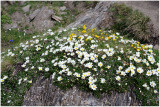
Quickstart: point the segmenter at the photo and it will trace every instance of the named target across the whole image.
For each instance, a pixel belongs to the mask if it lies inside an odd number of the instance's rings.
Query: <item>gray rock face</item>
[[[42,7],[41,9],[35,17],[33,21],[33,25],[35,28],[35,30],[42,31],[45,29],[43,28],[48,29],[54,26],[54,23],[51,19],[51,15],[55,14],[54,13],[54,11],[53,10],[49,10],[48,7]]]
[[[67,9],[65,8],[67,7],[63,6],[59,8],[61,9],[59,10],[63,11]]]
[[[33,11],[34,12],[29,15],[30,20],[33,20],[37,15],[40,11],[40,9],[35,9],[37,10]]]
[[[16,12],[12,14],[11,17],[12,23],[10,24],[4,24],[3,28],[6,29],[4,30],[11,29],[20,27],[24,27],[29,24],[29,20],[27,16],[19,12]],[[20,25],[20,26],[19,27],[19,25]]]
[[[24,5],[26,1],[19,1],[20,6],[21,5]]]
[[[103,29],[105,27],[109,27],[113,24],[112,22],[112,18],[110,17],[110,13],[107,11],[110,6],[110,5],[114,3],[113,1],[106,1],[104,2],[99,2],[94,9],[90,10],[78,17],[78,18],[75,22],[70,24],[70,25],[67,26],[67,28],[70,28],[72,25],[72,27],[81,26],[85,24],[88,27],[92,29],[93,28],[97,27]]]
[[[62,90],[57,87],[53,85],[52,86],[53,81],[51,78],[47,79],[44,79],[41,75],[26,94],[24,97],[24,101],[23,106],[130,106],[130,105],[134,106],[139,105],[138,101],[136,99],[135,95],[132,93],[131,92],[119,93],[113,91],[111,95],[110,96],[106,93],[102,94],[100,98],[99,99],[92,95],[92,93],[79,90],[79,88],[75,86],[72,88],[66,91]]]
[[[30,5],[28,5],[24,7],[21,9],[25,12],[28,12],[30,8]]]
[[[159,45],[157,43],[154,47],[154,49],[159,50]]]
[[[29,33],[31,33],[35,31],[42,31],[46,29],[48,29],[54,26],[54,22],[51,18],[52,15],[54,15],[54,11],[49,9],[47,8],[49,7],[42,7],[41,9],[37,9],[34,11],[28,16],[25,15],[25,14],[18,12],[13,13],[11,16],[12,24],[4,24],[3,28],[6,30],[9,29],[15,28],[19,28],[27,26],[29,26],[29,29],[27,29]],[[28,10],[30,6],[31,5],[28,5],[24,7],[23,10],[25,12],[30,11]]]

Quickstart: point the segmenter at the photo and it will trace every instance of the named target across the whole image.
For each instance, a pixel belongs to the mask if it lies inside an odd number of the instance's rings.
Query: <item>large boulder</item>
[[[51,18],[51,17],[54,13],[54,11],[49,9],[47,8],[49,7],[42,7],[39,12],[39,10],[35,10],[32,14],[31,12],[30,18],[32,21],[31,20],[32,25],[31,23],[30,28],[34,27],[34,31],[42,31],[50,28],[54,26],[54,22]]]
[[[28,12],[30,8],[30,5],[28,5],[24,7],[21,9],[25,12]]]
[[[83,14],[80,15],[75,22],[70,24],[70,25],[67,26],[67,28],[79,26],[81,26],[85,24],[87,27],[92,28],[99,28],[103,29],[107,27],[111,27],[112,23],[113,25],[112,21],[111,14],[112,13],[108,12],[108,8],[109,8],[111,4],[116,3],[113,1],[106,1],[104,2],[99,2],[94,9],[89,10]]]
[[[27,26],[28,26],[27,32],[25,33],[31,33],[36,31],[40,32],[50,28],[54,26],[55,21],[53,20],[52,20],[51,16],[54,15],[54,11],[50,9],[49,8],[44,6],[44,7],[35,10],[28,15],[24,14],[20,12],[16,12],[11,15],[11,17],[12,23],[10,24],[4,24],[3,27],[6,31],[8,29],[19,28],[23,28]],[[22,8],[24,12],[25,12],[29,11],[30,5],[28,5]]]
[[[6,30],[8,29],[21,28],[22,26],[22,28],[28,25],[29,25],[29,19],[25,14],[18,12],[16,12],[11,15],[11,19],[12,23],[10,24],[6,23],[8,24],[4,24],[3,28]]]
[[[52,76],[51,78],[46,79],[42,76],[40,76],[30,89],[27,91],[25,97],[24,95],[24,99],[23,106],[138,106],[139,104],[139,103],[136,99],[136,98],[135,94],[131,91],[130,92],[120,93],[114,91],[110,92],[113,94],[109,95],[106,93],[102,94],[100,98],[93,96],[91,92],[88,92],[82,91],[76,86],[66,91],[62,90],[53,84]]]

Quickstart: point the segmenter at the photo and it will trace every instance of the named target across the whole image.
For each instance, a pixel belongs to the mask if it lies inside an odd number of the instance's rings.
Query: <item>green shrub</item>
[[[124,35],[128,35],[126,36],[131,37],[138,40],[142,42],[150,42],[149,33],[149,27],[148,22],[150,21],[149,17],[145,16],[140,12],[137,10],[133,11],[132,8],[128,7],[124,4],[118,4],[116,3],[112,5],[111,4],[110,11],[114,14],[112,15],[114,24],[112,27],[112,29],[114,29]]]
[[[103,93],[108,93],[111,91],[124,92],[130,90],[130,87],[134,87],[133,90],[137,96],[138,100],[142,101],[142,105],[158,105],[160,101],[157,101],[158,97],[159,83],[158,79],[159,75],[159,60],[158,56],[159,52],[155,51],[152,45],[144,45],[137,41],[133,40],[126,39],[117,32],[110,31],[104,32],[100,30],[92,29],[87,29],[84,25],[83,28],[74,28],[53,33],[52,30],[48,30],[48,32],[41,35],[33,36],[31,40],[22,43],[16,48],[7,51],[2,55],[3,59],[2,64],[8,60],[5,58],[12,58],[13,62],[16,65],[19,61],[22,70],[15,75],[12,75],[15,70],[16,66],[14,66],[5,71],[2,72],[1,83],[2,81],[2,105],[21,105],[23,101],[23,96],[25,92],[35,81],[37,76],[43,75],[47,78],[52,77],[53,81],[53,84],[61,88],[62,89],[66,90],[76,85],[80,87],[80,89],[91,92],[98,97]]]
[[[5,24],[6,23],[11,24],[11,22],[12,24],[11,19],[8,15],[9,14],[4,14],[6,15],[2,15],[1,18],[1,24]]]

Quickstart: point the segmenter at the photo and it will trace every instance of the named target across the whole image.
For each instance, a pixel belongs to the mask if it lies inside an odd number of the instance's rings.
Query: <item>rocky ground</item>
[[[40,76],[30,89],[27,92],[24,98],[24,102],[23,105],[26,106],[138,106],[140,103],[136,98],[135,94],[134,94],[131,89],[130,92],[120,93],[113,91],[112,90],[111,95],[109,95],[106,93],[102,94],[100,98],[95,98],[97,97],[93,96],[91,92],[87,92],[79,90],[78,86],[74,86],[74,87],[66,91],[64,91],[53,85],[52,82],[53,81],[51,77],[45,80],[43,76]]]
[[[60,90],[59,88],[53,85],[52,84],[52,80],[51,78],[45,79],[41,75],[33,85],[26,93],[24,97],[24,101],[23,105],[26,106],[48,106],[52,105],[63,106],[88,106],[86,105],[93,106],[130,106],[134,106],[141,105],[141,102],[137,101],[132,89],[128,92],[123,93],[119,93],[112,91],[112,92],[111,96],[106,93],[102,95],[99,99],[94,96],[90,93],[79,90],[77,86],[74,87],[67,91]],[[30,5],[25,5],[27,6],[22,7],[23,12],[16,12],[11,15],[12,24],[6,24],[2,27],[6,30],[9,29],[19,28],[23,28],[26,26],[28,26],[26,30],[27,33],[31,33],[35,31],[40,31],[40,32],[55,26],[56,21],[60,22],[64,19],[63,18],[56,15],[56,12],[46,6],[44,6],[34,9],[30,9]],[[74,27],[81,26],[85,24],[88,27],[92,28],[96,27],[100,29],[107,28],[105,27],[110,27],[113,23],[112,24],[112,19],[110,16],[111,13],[108,12],[108,8],[109,8],[111,4],[115,3],[117,1],[102,1],[104,2],[99,2],[95,7],[85,8],[80,8],[86,6],[82,3],[81,3],[77,5],[76,6],[81,14],[80,14],[76,17],[76,21],[72,23],[65,27],[67,29]],[[159,17],[158,12],[159,14],[159,5],[157,5],[157,2],[151,2],[148,1],[144,2],[122,2],[129,6],[131,6],[135,9],[137,9],[144,13],[146,15],[150,17],[151,21],[151,25],[153,25],[154,33],[155,31],[157,35],[159,31],[159,20],[158,22]],[[60,7],[60,14],[66,14],[65,11],[67,9],[73,11],[75,7],[74,6],[73,2],[66,2],[65,6]],[[8,6],[13,4],[15,2],[5,2],[1,4],[3,5],[1,6]],[[158,49],[159,47],[158,43],[156,44],[155,44],[154,48]],[[20,2],[20,6],[24,4],[24,2]]]

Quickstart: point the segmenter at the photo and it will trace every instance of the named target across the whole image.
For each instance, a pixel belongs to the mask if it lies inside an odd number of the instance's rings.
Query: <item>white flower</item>
[[[104,55],[103,54],[102,59],[105,59],[106,57],[106,55]]]
[[[98,64],[99,67],[102,67],[103,65],[102,61],[101,63],[100,61]]]
[[[137,72],[141,74],[142,72],[143,74],[143,70],[142,67],[138,67],[140,68],[137,68]]]
[[[118,69],[121,70],[124,68],[121,66],[120,65]]]
[[[38,51],[42,48],[38,47],[37,46],[36,51]]]
[[[84,48],[79,49],[82,51],[84,51]]]
[[[91,80],[89,80],[88,84],[89,83],[91,86],[94,82]]]
[[[92,61],[95,60],[95,59],[92,55],[90,58]]]
[[[27,77],[25,77],[24,80],[25,82],[27,79]]]
[[[140,57],[140,52],[136,52],[136,56],[139,57]]]
[[[121,60],[121,57],[118,56],[118,60]]]
[[[92,69],[95,71],[97,71],[97,68]]]
[[[149,88],[151,87],[146,87],[147,90],[151,89]]]
[[[42,71],[42,67],[38,67],[39,71]]]
[[[116,70],[116,74],[122,73],[121,72],[121,70]]]
[[[45,68],[45,71],[49,71],[49,68]]]
[[[62,77],[60,76],[56,79],[59,81],[63,80],[62,79]]]
[[[120,81],[121,79],[121,77],[119,76],[117,76],[115,77],[117,81]]]
[[[126,69],[125,72],[128,73],[130,72],[130,67]]]
[[[31,80],[29,81],[28,82],[28,83],[32,83],[32,80]]]
[[[97,88],[98,87],[94,84],[91,84],[90,86],[92,90],[96,90]]]
[[[123,76],[127,75],[126,74],[126,72],[122,71],[121,74]]]
[[[0,79],[0,82],[4,82],[4,79]]]
[[[24,64],[20,66],[24,68],[26,65]]]
[[[21,84],[22,78],[18,80],[18,84]]]
[[[44,58],[40,58],[40,62],[44,62],[46,60]]]
[[[67,73],[68,76],[72,75],[72,73],[73,72],[69,71]]]
[[[95,45],[91,45],[91,47],[89,48],[93,49],[97,46]]]
[[[8,76],[4,76],[3,78],[4,80],[8,78]]]
[[[89,68],[92,68],[93,64],[90,62],[85,65],[85,66]]]
[[[152,88],[153,86],[153,89],[156,85],[155,81],[151,81],[150,84]]]
[[[101,83],[105,83],[105,79],[103,78],[101,78]]]
[[[11,101],[12,100],[8,100],[7,103],[10,103]]]
[[[149,70],[148,70],[146,75],[149,76],[153,75],[151,74],[153,73]]]
[[[52,79],[54,79],[56,74],[56,73],[55,71],[52,75]]]
[[[157,92],[158,94],[157,90],[154,90],[155,95]]]
[[[26,57],[26,60],[29,60],[29,57]]]
[[[34,66],[32,66],[31,69],[34,69]]]
[[[16,54],[12,53],[11,56],[14,56]]]
[[[28,68],[26,68],[25,71],[28,71]]]
[[[110,69],[112,67],[108,65],[107,68]]]
[[[135,70],[132,70],[131,68],[131,75],[132,77],[135,73]]]
[[[147,83],[143,84],[142,86],[146,88],[147,87]]]

